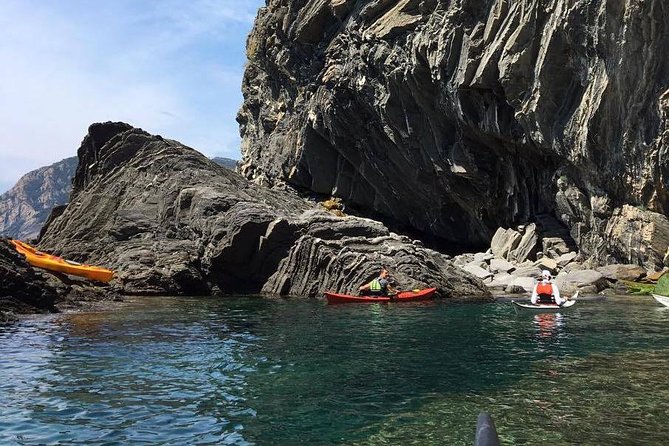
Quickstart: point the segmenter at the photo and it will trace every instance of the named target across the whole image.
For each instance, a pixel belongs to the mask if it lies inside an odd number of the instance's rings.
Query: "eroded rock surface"
[[[0,321],[11,318],[5,314],[18,313],[32,313],[42,311],[49,311],[54,309],[54,304],[59,294],[57,288],[48,283],[46,279],[33,269],[6,239],[0,238]]]
[[[107,306],[110,302],[121,300],[120,296],[112,288],[93,283],[89,281],[33,267],[27,263],[23,255],[18,253],[7,239],[0,238],[0,322],[12,321],[16,319],[16,315],[47,312],[76,311],[81,309],[102,308]]]
[[[666,250],[663,243],[629,241],[621,228],[626,205],[638,206],[650,213],[664,214],[669,211],[669,126],[669,64],[664,55],[669,44],[669,10],[663,0],[636,1],[496,0],[377,0],[358,2],[351,0],[272,0],[260,11],[247,45],[248,62],[243,87],[245,101],[238,117],[243,135],[241,173],[259,184],[287,184],[343,199],[350,209],[368,210],[442,240],[479,247],[488,246],[495,229],[535,221],[536,214],[549,213],[565,222],[583,255],[598,263],[635,261],[650,269],[660,269]]]
[[[327,290],[352,291],[375,274],[382,265],[389,266],[401,287],[437,286],[443,296],[489,296],[481,281],[452,266],[445,256],[405,237],[394,234],[379,222],[357,217],[336,217],[314,202],[310,202],[291,192],[271,190],[250,182],[238,174],[218,165],[199,153],[174,141],[151,135],[122,123],[92,124],[78,152],[80,163],[77,169],[70,203],[45,228],[40,247],[68,258],[111,267],[117,274],[116,286],[124,293],[153,294],[264,293],[278,295],[316,296]]]

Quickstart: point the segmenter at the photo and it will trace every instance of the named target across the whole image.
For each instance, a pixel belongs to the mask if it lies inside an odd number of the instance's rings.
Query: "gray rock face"
[[[642,266],[648,270],[660,270],[669,263],[669,221],[665,215],[640,207],[625,205],[609,210],[607,214],[592,211],[580,190],[573,186],[566,186],[557,193],[558,207],[562,220],[570,226],[571,235],[580,247],[582,255],[590,259],[595,264],[622,263],[634,263]]]
[[[594,270],[582,270],[566,273],[561,273],[555,278],[555,282],[558,286],[561,294],[568,295],[573,295],[575,292],[580,290],[583,294],[596,294],[608,287],[609,285],[602,273]]]
[[[53,207],[67,203],[72,186],[71,182],[77,165],[77,157],[71,157],[43,168],[37,169],[28,173],[21,178],[13,188],[0,196],[0,234],[10,238],[26,240],[37,238],[41,228],[49,215]]]
[[[22,256],[17,253],[12,245],[5,239],[0,238],[0,321],[4,320],[3,313],[29,313],[52,310],[55,302],[58,297],[58,290],[50,284],[29,265]]]
[[[388,266],[402,287],[437,286],[443,296],[488,296],[482,282],[451,266],[444,256],[404,237],[393,234],[380,223],[357,217],[335,217],[315,203],[304,200],[293,193],[268,189],[249,182],[237,173],[218,165],[197,152],[174,141],[151,135],[122,123],[92,124],[78,152],[79,162],[70,203],[45,228],[40,247],[73,259],[106,266],[117,272],[117,285],[125,293],[152,294],[264,293],[286,295],[315,296],[326,290],[351,291],[375,274],[382,265]]]
[[[423,288],[438,283],[442,294],[453,297],[472,297],[481,296],[481,282],[454,267],[443,255],[414,243],[406,237],[389,232],[382,224],[368,220],[351,217],[342,219],[319,211],[308,211],[301,216],[302,235],[295,242],[284,259],[280,262],[276,273],[272,275],[262,289],[263,293],[278,295],[296,295],[301,296],[318,295],[327,289],[342,290],[347,293],[356,293],[358,285],[369,281],[377,276],[381,265],[390,265],[393,277],[399,289]],[[267,232],[286,231],[288,225],[280,221],[282,227]],[[450,283],[446,277],[454,277],[454,282]]]
[[[613,212],[626,204],[641,205],[661,214],[669,212],[669,65],[664,51],[669,45],[669,12],[663,0],[633,1],[495,0],[412,0],[355,2],[351,0],[274,0],[261,10],[247,44],[248,62],[243,87],[245,101],[238,116],[243,139],[241,173],[258,184],[287,184],[342,198],[349,208],[368,209],[442,240],[486,247],[495,229],[529,221],[542,211],[560,217],[568,226],[582,253],[600,263],[611,259],[629,262],[624,235],[604,232]],[[638,250],[637,262],[657,264],[657,253],[645,256]],[[566,198],[563,185],[571,185],[574,193]]]
[[[613,281],[621,280],[630,281],[636,281],[646,276],[647,272],[641,267],[637,265],[613,264],[598,268],[597,271],[601,273],[607,279]]]
[[[110,302],[120,298],[107,287],[101,287],[84,280],[80,280],[62,274],[54,273],[30,266],[22,255],[18,254],[14,248],[7,239],[0,238],[0,322],[14,320],[16,314],[26,314],[86,308],[98,307],[106,305]]]

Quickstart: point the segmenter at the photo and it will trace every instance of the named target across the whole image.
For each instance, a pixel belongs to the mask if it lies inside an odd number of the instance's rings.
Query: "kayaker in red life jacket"
[[[390,285],[388,278],[390,274],[386,268],[382,268],[378,277],[374,279],[370,282],[359,287],[359,294],[362,296],[387,296],[394,295],[398,292]]]
[[[535,286],[532,293],[531,300],[532,304],[553,304],[562,305],[566,300],[561,298],[557,285],[551,281],[551,275],[549,271],[543,270],[541,274],[541,279]]]

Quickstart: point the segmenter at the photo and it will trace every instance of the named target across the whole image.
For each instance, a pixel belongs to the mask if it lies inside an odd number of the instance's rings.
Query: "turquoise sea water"
[[[131,444],[348,445],[472,445],[478,412],[491,412],[503,444],[602,445],[669,444],[669,366],[669,311],[655,305],[650,297],[585,301],[560,314],[518,314],[509,303],[481,304],[451,304],[440,301],[418,303],[329,305],[315,300],[137,298],[110,312],[33,317],[0,329],[0,444],[48,444],[125,445]]]

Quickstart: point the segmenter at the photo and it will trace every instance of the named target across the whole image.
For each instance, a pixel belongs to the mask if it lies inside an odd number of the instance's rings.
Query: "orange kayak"
[[[355,302],[364,303],[408,301],[413,301],[430,299],[436,291],[436,288],[427,288],[427,289],[407,291],[403,291],[392,297],[384,296],[380,296],[376,297],[372,296],[357,296],[327,292],[324,293],[329,303],[334,303]]]
[[[26,243],[16,240],[10,240],[18,252],[26,257],[27,262],[33,266],[56,272],[60,272],[102,282],[109,282],[113,277],[113,271],[103,268],[95,266],[87,265],[71,261],[39,251]]]

